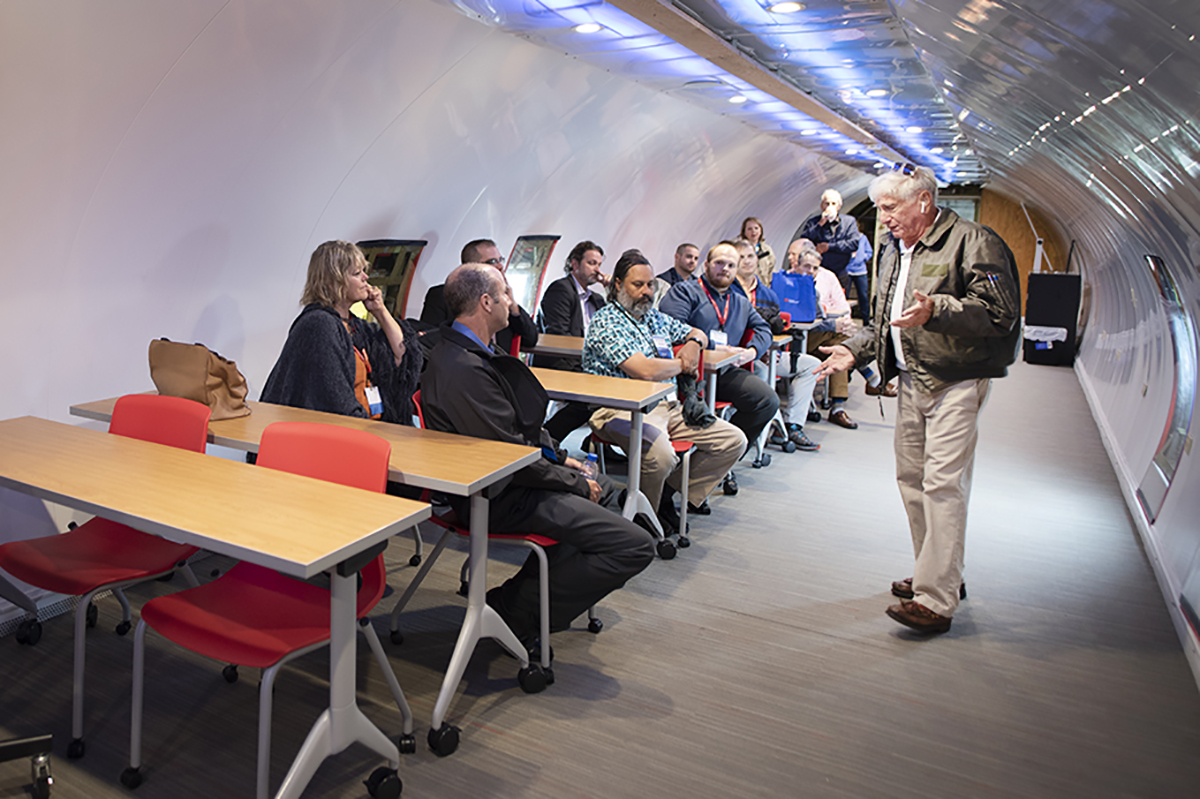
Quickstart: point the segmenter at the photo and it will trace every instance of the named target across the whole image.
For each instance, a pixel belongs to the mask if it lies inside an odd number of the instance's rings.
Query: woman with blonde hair
[[[411,398],[417,386],[423,360],[421,347],[416,345],[416,332],[404,322],[396,320],[384,306],[381,289],[368,284],[366,258],[357,246],[344,240],[322,243],[311,256],[301,302],[304,307],[292,325],[280,355],[265,384],[261,397],[262,401],[351,416],[364,417],[411,425]],[[376,320],[372,324],[350,313],[350,306],[361,301]]]
[[[764,229],[760,220],[755,217],[747,217],[742,223],[740,237],[750,242],[754,247],[758,259],[757,274],[760,281],[769,287],[776,262],[776,257],[771,247],[764,240]]]

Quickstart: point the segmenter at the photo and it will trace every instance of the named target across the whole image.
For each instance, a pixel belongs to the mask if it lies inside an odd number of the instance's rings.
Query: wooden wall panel
[[[981,224],[988,226],[1003,238],[1013,252],[1021,277],[1022,297],[1028,284],[1028,275],[1032,268],[1036,241],[1021,206],[996,192],[985,189],[982,193],[979,211]],[[1048,271],[1065,272],[1067,251],[1055,227],[1051,225],[1040,211],[1026,203],[1029,215],[1043,240],[1044,250],[1052,268]],[[1042,269],[1047,272],[1048,266],[1043,259]]]

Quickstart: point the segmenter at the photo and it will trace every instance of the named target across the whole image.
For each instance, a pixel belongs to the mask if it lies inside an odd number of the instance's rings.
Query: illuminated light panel
[[[874,98],[878,98],[886,96],[889,93],[888,90],[882,89],[873,89],[866,92],[866,96]]]
[[[904,129],[908,133],[912,133],[914,134],[923,132],[923,128],[919,126],[909,126]]]
[[[747,102],[749,98],[742,94],[738,94],[729,98],[728,102],[732,104],[738,105],[743,104]]]
[[[804,4],[797,2],[781,2],[768,6],[768,10],[777,14],[789,14],[796,13],[805,9]]]
[[[580,24],[574,27],[574,31],[581,34],[591,34],[599,32],[603,28],[600,24],[592,22]]]

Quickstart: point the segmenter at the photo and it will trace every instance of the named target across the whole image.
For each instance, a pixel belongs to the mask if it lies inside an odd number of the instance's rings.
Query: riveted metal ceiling
[[[1097,185],[1119,211],[1123,187],[1174,185],[1200,172],[1200,137],[1194,123],[1200,2],[1183,0],[807,0],[791,14],[771,11],[768,0],[618,0],[582,3],[569,0],[453,0],[457,6],[489,23],[705,107],[869,173],[903,160],[929,166],[947,183],[978,184],[1012,177],[1035,157],[1047,157],[1081,183]]]

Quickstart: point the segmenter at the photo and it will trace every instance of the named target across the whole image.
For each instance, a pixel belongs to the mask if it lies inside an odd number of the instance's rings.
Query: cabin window
[[[1171,407],[1166,426],[1156,452],[1138,489],[1137,496],[1149,522],[1153,524],[1164,503],[1166,495],[1184,454],[1190,450],[1189,433],[1195,395],[1197,368],[1197,343],[1194,323],[1183,306],[1176,282],[1162,259],[1153,255],[1146,255],[1146,261],[1162,298],[1163,310],[1168,322],[1174,359],[1174,381]]]

